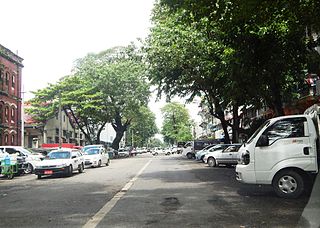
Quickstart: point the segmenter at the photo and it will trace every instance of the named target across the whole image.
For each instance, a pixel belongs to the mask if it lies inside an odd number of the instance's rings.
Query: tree
[[[179,141],[185,141],[192,140],[192,122],[189,116],[189,114],[186,108],[182,105],[178,103],[174,102],[165,105],[161,110],[163,117],[163,124],[161,132],[162,133],[164,137],[164,141],[171,145],[176,143]]]
[[[188,0],[184,1],[172,0],[161,0],[159,5],[168,6],[171,12],[183,11],[188,17],[183,18],[186,24],[197,22],[199,23],[204,19],[215,22],[221,33],[223,43],[234,50],[234,54],[235,60],[233,65],[237,71],[233,70],[234,73],[239,72],[242,74],[234,74],[233,81],[238,82],[242,85],[241,80],[248,83],[255,92],[249,96],[255,96],[266,104],[275,111],[276,115],[283,115],[283,102],[289,102],[295,98],[297,85],[302,83],[305,76],[301,71],[305,69],[311,70],[308,61],[310,55],[316,55],[316,62],[318,67],[317,72],[319,71],[319,54],[315,53],[314,49],[318,44],[319,39],[314,36],[320,29],[320,23],[318,19],[320,15],[320,2],[315,0],[291,1],[269,1],[265,0],[261,1],[253,0],[245,1],[237,0],[233,1],[229,0],[215,1],[207,0]],[[251,90],[244,90],[246,94]],[[208,33],[212,30],[209,28]]]
[[[127,141],[129,145],[136,147],[142,147],[147,146],[149,139],[155,135],[158,131],[155,120],[156,120],[155,114],[147,107],[143,106],[141,106],[139,110],[135,115],[127,132]]]
[[[198,23],[185,23],[185,17],[189,17],[183,10],[172,13],[167,7],[159,5],[155,9],[153,20],[155,24],[151,31],[151,35],[148,37],[146,47],[147,57],[150,69],[149,77],[152,83],[158,85],[159,93],[165,93],[169,98],[175,95],[182,96],[189,96],[191,101],[195,96],[203,96],[207,99],[211,114],[220,119],[226,136],[225,142],[229,143],[230,141],[227,129],[228,125],[224,113],[225,108],[230,104],[232,96],[230,94],[235,91],[230,88],[234,85],[230,81],[231,71],[228,63],[232,62],[233,50],[225,46],[219,39],[220,33],[215,24],[205,19]],[[207,31],[209,27],[212,31]]]
[[[131,45],[127,47],[118,47],[107,50],[98,54],[90,54],[83,58],[78,60],[73,74],[62,79],[56,84],[50,85],[46,88],[35,93],[35,98],[31,101],[34,108],[29,111],[39,119],[44,121],[53,116],[57,109],[57,95],[60,91],[62,95],[62,104],[65,109],[71,112],[80,129],[85,133],[87,140],[91,143],[100,141],[100,134],[104,126],[107,122],[111,123],[116,132],[116,136],[113,142],[112,146],[115,150],[119,148],[119,143],[135,115],[135,113],[139,111],[140,107],[147,104],[149,95],[149,85],[146,80],[146,72],[145,67],[138,49],[135,46]]]
[[[147,50],[151,70],[150,77],[153,83],[159,85],[159,92],[165,92],[170,96],[174,94],[183,95],[190,95],[190,99],[199,94],[205,96],[210,109],[211,114],[220,120],[226,136],[225,142],[229,142],[227,130],[228,125],[232,127],[234,131],[239,131],[238,107],[250,104],[258,108],[265,104],[274,110],[276,115],[283,115],[283,102],[289,103],[295,98],[297,85],[302,84],[305,76],[301,71],[307,67],[306,62],[311,51],[318,61],[313,61],[319,67],[319,54],[312,51],[316,44],[311,34],[319,30],[319,20],[314,19],[319,15],[320,4],[316,1],[302,1],[298,2],[286,1],[243,1],[238,0],[234,1],[188,0],[184,1],[172,0],[162,0],[156,5],[152,19],[154,23],[150,36],[147,40]],[[233,111],[233,123],[224,120],[224,112],[227,107]]]

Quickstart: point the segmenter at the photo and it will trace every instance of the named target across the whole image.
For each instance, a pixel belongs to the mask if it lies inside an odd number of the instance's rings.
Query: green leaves
[[[145,64],[142,60],[142,55],[139,49],[132,45],[125,47],[118,47],[107,50],[98,54],[90,54],[83,58],[77,60],[73,75],[67,76],[61,79],[58,83],[50,85],[46,88],[35,92],[35,98],[31,100],[33,108],[28,111],[40,121],[45,121],[54,116],[57,111],[58,104],[57,96],[61,91],[62,101],[62,106],[67,110],[72,112],[78,121],[78,127],[83,131],[90,142],[99,141],[99,135],[106,122],[112,123],[116,130],[121,132],[121,137],[135,115],[139,111],[141,106],[146,106],[150,95],[149,88],[146,78],[146,71]]]
[[[192,139],[192,122],[189,116],[187,109],[182,105],[178,103],[172,102],[174,103],[169,103],[164,106],[161,110],[163,117],[163,126],[161,132],[163,134],[165,142],[170,143],[168,144],[173,144],[179,141],[187,141]]]

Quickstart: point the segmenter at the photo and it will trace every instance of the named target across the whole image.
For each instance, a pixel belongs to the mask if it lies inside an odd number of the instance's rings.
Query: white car
[[[35,173],[38,177],[38,179],[45,175],[63,174],[67,176],[72,176],[73,172],[74,171],[78,170],[79,173],[82,173],[84,169],[84,159],[82,154],[79,150],[69,149],[58,149],[60,150],[55,150],[51,152],[46,156],[44,160],[41,161],[36,165],[34,174]]]
[[[34,169],[38,162],[40,162],[44,157],[42,154],[38,153],[33,153],[24,148],[20,146],[0,146],[0,148],[5,154],[7,153],[10,155],[16,155],[19,157],[24,159],[26,163],[25,166],[26,166],[24,172],[27,173],[31,173],[35,170]]]
[[[104,148],[91,148],[87,150],[84,152],[84,156],[85,166],[95,167],[99,167],[103,164],[105,164],[107,167],[110,163],[109,155]]]
[[[128,150],[124,148],[119,148],[117,152],[119,158],[120,157],[129,157],[130,155],[130,154],[129,150]]]
[[[233,144],[224,149],[211,152],[207,153],[204,158],[204,162],[208,164],[208,166],[213,167],[218,166],[221,164],[225,164],[229,166],[231,165],[235,165],[237,164],[239,159],[239,155],[238,151],[241,146],[241,144]]]

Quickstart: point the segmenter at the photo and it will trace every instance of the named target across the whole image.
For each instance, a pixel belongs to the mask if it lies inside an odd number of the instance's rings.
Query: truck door
[[[315,154],[314,145],[315,143],[310,142],[307,120],[305,117],[294,117],[283,119],[276,122],[265,130],[257,142],[255,149],[255,169],[257,182],[261,183],[270,181],[269,179],[273,168],[281,163],[283,166],[287,163],[289,167],[293,164],[301,164],[307,168],[314,163]]]

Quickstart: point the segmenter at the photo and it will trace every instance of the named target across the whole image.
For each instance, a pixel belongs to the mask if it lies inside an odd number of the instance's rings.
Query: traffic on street
[[[239,183],[236,179],[234,166],[226,166],[212,167],[205,165],[200,161],[190,160],[180,154],[153,156],[150,152],[133,157],[112,160],[109,166],[85,169],[81,174],[76,173],[71,177],[57,176],[59,177],[45,176],[40,179],[31,174],[17,177],[11,180],[0,178],[0,204],[3,209],[0,215],[1,227],[144,227],[270,227],[279,226],[284,227],[307,226],[313,222],[302,216],[308,203],[311,192],[304,194],[300,199],[287,199],[279,198],[269,186],[247,185]]]

